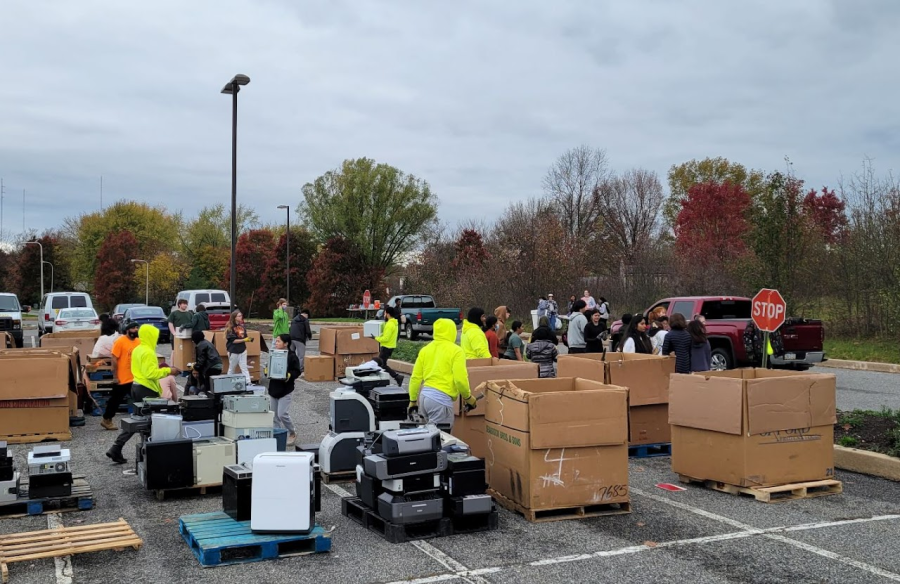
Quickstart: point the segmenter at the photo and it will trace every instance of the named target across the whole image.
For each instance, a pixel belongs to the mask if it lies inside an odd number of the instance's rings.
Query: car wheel
[[[413,329],[413,327],[411,323],[407,323],[406,328],[406,335],[408,340],[412,341],[417,339],[418,335]]]
[[[715,348],[711,354],[711,370],[718,371],[723,371],[732,368],[732,365],[730,353],[725,349],[721,348]]]

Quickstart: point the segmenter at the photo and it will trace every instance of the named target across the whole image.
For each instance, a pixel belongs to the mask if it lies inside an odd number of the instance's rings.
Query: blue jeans
[[[549,317],[549,322],[551,331],[556,331],[557,314],[551,314]]]

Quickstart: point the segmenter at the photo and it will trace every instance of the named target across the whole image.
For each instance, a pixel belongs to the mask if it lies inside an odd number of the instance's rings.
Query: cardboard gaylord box
[[[96,343],[100,335],[100,331],[62,331],[60,332],[49,333],[40,337],[40,348],[44,349],[59,350],[71,352],[73,347],[78,349],[82,366],[86,360],[86,357],[91,354]]]
[[[595,381],[572,378],[487,381],[485,427],[489,485],[497,492],[529,509],[546,509],[628,502],[627,390]]]
[[[319,339],[319,350],[321,354],[340,355],[378,354],[379,344],[373,339],[364,336],[364,327],[325,327],[321,329]]]
[[[335,358],[331,355],[306,355],[304,359],[304,380],[312,382],[334,381],[335,377]]]
[[[246,343],[247,351],[248,356],[260,356],[261,352],[268,352],[268,349],[259,331],[251,330],[246,330],[248,338],[254,340]],[[205,338],[213,344],[223,359],[227,358],[227,336],[226,331],[204,331]],[[176,344],[178,343],[178,339],[176,339]]]
[[[833,453],[833,425],[836,421],[835,403],[836,379],[833,374],[814,374],[756,369],[741,369],[690,375],[673,375],[670,384],[669,422],[672,426],[672,468],[674,472],[696,479],[717,481],[738,486],[770,486],[832,478],[834,474]]]
[[[668,403],[669,376],[675,372],[675,360],[667,357],[632,353],[589,353],[563,356],[558,357],[558,377],[578,377],[629,388],[629,406],[639,406]]]
[[[0,403],[0,439],[9,436],[28,434],[67,434],[70,405],[70,389],[73,378],[73,355],[77,356],[77,350],[70,348],[71,354],[43,349],[21,349],[0,351]]]

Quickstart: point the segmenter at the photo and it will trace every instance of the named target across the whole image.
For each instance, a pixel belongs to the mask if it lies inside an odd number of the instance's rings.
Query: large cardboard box
[[[629,388],[629,402],[631,406],[638,406],[667,403],[669,376],[675,372],[675,360],[667,357],[639,354],[611,353],[603,354],[562,355],[558,360],[558,377],[577,377],[599,381],[609,384]]]
[[[833,425],[836,421],[835,409],[836,377],[832,374],[814,374],[748,369],[692,375],[672,375],[670,383],[669,421],[672,426],[672,468],[674,472],[697,479],[712,480],[739,486],[767,486],[831,478],[834,474],[833,455]]]
[[[569,378],[494,381],[487,382],[485,429],[487,444],[488,479],[491,488],[525,508],[544,509],[628,502],[627,390],[590,380]]]
[[[495,380],[518,379],[537,379],[539,373],[537,364],[528,362],[517,362],[495,359],[478,359],[466,361],[470,389],[477,398],[485,394],[486,390],[485,382]],[[455,415],[485,416],[484,399],[478,401],[478,407],[466,414],[463,401],[460,397],[458,406],[455,410]]]
[[[260,356],[261,352],[267,352],[268,349],[259,331],[251,330],[247,330],[247,337],[254,340],[247,343],[247,350],[248,356]],[[204,331],[205,338],[213,344],[223,359],[227,357],[227,336],[225,330],[221,331]]]
[[[335,378],[334,371],[335,373],[334,357],[330,355],[306,355],[304,361],[304,377],[306,381],[317,382],[333,381]]]
[[[334,370],[333,372],[334,378],[340,378],[345,376],[346,368],[360,365],[377,357],[379,353],[375,352],[376,353],[360,354],[335,354],[331,355],[334,360]]]
[[[12,436],[41,434],[60,434],[64,440],[70,437],[68,426],[69,419],[70,389],[73,373],[73,356],[78,352],[69,347],[70,354],[42,349],[5,350],[0,355],[0,440]]]
[[[488,455],[487,441],[485,431],[486,424],[484,415],[478,416],[455,416],[451,434],[466,443],[470,448],[473,455],[482,458],[487,459]]]
[[[378,354],[379,346],[375,340],[365,336],[363,327],[325,327],[320,330],[319,349],[322,354],[341,355]]]
[[[82,360],[91,354],[96,343],[100,336],[99,331],[66,331],[46,334],[40,337],[40,348],[65,350],[70,353],[73,346],[77,348]]]
[[[184,371],[187,370],[187,364],[195,362],[196,358],[196,347],[193,341],[189,339],[180,339],[176,338],[174,341],[174,349],[172,355],[171,364]]]
[[[43,399],[0,401],[0,440],[6,440],[12,436],[35,435],[34,441],[41,441],[43,436],[50,434],[59,435],[59,440],[68,440],[72,438],[69,429],[69,401],[68,397],[53,399]]]
[[[634,445],[667,443],[671,441],[671,431],[668,418],[668,404],[655,404],[651,405],[629,407],[629,444]]]

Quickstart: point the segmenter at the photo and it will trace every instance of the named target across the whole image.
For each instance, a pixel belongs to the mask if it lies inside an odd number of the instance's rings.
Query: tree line
[[[438,200],[426,181],[370,159],[349,160],[304,186],[296,210],[301,221],[291,229],[291,303],[307,305],[317,316],[340,316],[368,290],[385,301],[389,293],[433,293],[442,306],[510,306],[515,315],[525,317],[541,297],[552,291],[560,301],[587,288],[610,301],[616,314],[639,311],[663,296],[701,294],[751,295],[761,287],[777,287],[787,299],[791,315],[825,319],[833,334],[889,335],[897,332],[900,313],[900,185],[892,175],[879,175],[871,161],[864,161],[858,173],[839,179],[834,187],[810,188],[787,161],[783,170],[752,169],[720,157],[673,164],[664,180],[642,167],[614,171],[604,150],[582,146],[564,152],[549,168],[534,197],[512,202],[497,216],[482,214],[452,228],[438,222]],[[181,289],[230,287],[230,213],[223,204],[205,207],[192,219],[146,203],[123,200],[101,211],[68,218],[58,229],[26,235],[43,243],[45,260],[53,263],[55,290],[88,290],[105,310],[120,302],[143,301],[146,268],[130,259],[148,261],[151,303],[166,307]],[[285,269],[286,236],[284,225],[262,225],[252,206],[240,206],[238,220],[236,303],[247,313],[268,313],[276,299],[286,294]],[[40,293],[39,247],[28,245],[0,252],[0,288],[16,292],[24,303],[36,304]]]

